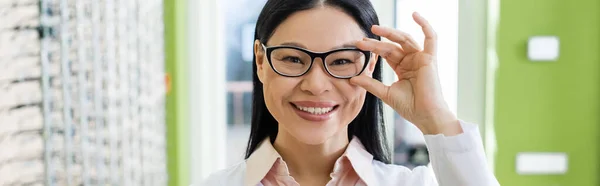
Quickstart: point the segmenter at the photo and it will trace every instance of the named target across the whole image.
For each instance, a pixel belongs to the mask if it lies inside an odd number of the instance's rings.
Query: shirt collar
[[[347,148],[345,152],[342,156],[348,158],[353,168],[359,177],[368,185],[378,185],[374,172],[373,165],[373,157],[365,148],[359,139],[355,136],[354,136]]]
[[[244,185],[249,186],[253,186],[257,185],[274,166],[277,161],[282,161],[282,158],[272,145],[269,138],[267,138],[261,142],[257,148],[246,161],[246,172]],[[373,157],[364,147],[358,138],[354,136],[343,155],[335,162],[334,171],[342,158],[347,158],[350,162],[354,170],[361,179],[368,185],[377,185],[372,164]],[[284,162],[282,166],[277,166],[278,172],[286,172],[289,174]]]
[[[260,143],[258,147],[250,156],[246,161],[246,172],[244,184],[246,186],[254,186],[258,184],[265,176],[270,170],[273,166],[277,159],[281,157],[271,144],[270,139],[268,137]]]

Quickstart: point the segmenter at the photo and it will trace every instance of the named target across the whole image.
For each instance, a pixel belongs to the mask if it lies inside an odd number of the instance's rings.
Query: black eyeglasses
[[[315,58],[321,58],[326,71],[332,76],[336,78],[347,79],[361,74],[367,66],[371,56],[371,52],[361,50],[357,48],[342,48],[322,53],[314,52],[301,48],[293,46],[278,46],[266,47],[263,43],[262,45],[263,49],[265,50],[268,61],[273,70],[281,76],[292,77],[298,77],[307,73],[311,68]]]

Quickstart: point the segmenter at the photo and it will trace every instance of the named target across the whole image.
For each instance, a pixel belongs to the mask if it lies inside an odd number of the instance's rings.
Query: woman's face
[[[365,99],[366,91],[349,83],[348,79],[337,79],[326,73],[321,58],[316,58],[310,70],[301,77],[286,77],[279,75],[270,67],[261,44],[257,41],[255,47],[258,77],[263,84],[265,102],[269,111],[279,123],[278,136],[288,135],[306,144],[320,144],[333,137],[347,137],[347,125],[355,118],[362,108]],[[266,46],[293,45],[317,52],[325,52],[342,47],[353,46],[355,42],[363,39],[365,35],[353,18],[347,14],[335,8],[324,6],[298,12],[290,16],[277,27]],[[373,56],[365,70],[361,75],[371,76],[375,63],[376,56]]]

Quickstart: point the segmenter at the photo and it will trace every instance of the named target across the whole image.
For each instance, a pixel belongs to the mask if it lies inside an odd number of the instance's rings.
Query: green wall
[[[190,184],[189,173],[189,147],[188,102],[188,90],[186,85],[188,85],[187,68],[186,45],[185,40],[186,34],[185,30],[186,16],[186,0],[164,0],[165,43],[166,61],[165,67],[167,72],[170,76],[171,82],[171,90],[167,95],[166,111],[167,129],[167,152],[168,164],[169,186],[187,186]]]
[[[503,186],[600,186],[600,47],[600,0],[500,0],[500,16],[497,34],[497,48],[499,64],[496,74],[494,123],[497,137],[498,148],[496,160],[496,175]],[[566,175],[521,176],[516,174],[515,167],[516,153],[526,151],[551,152],[566,152],[569,156],[569,169]],[[553,63],[529,62],[526,54],[527,38],[535,35],[557,35],[560,39],[560,59]]]

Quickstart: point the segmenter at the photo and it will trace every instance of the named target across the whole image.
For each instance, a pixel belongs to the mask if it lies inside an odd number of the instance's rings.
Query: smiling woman
[[[386,138],[383,134],[384,126],[381,120],[381,103],[375,96],[356,86],[350,85],[347,80],[336,78],[331,79],[332,74],[328,74],[325,61],[330,58],[322,56],[318,58],[313,57],[307,60],[312,69],[306,69],[303,76],[298,78],[287,78],[276,74],[277,70],[272,70],[263,62],[269,60],[269,51],[262,50],[255,43],[256,65],[254,99],[253,125],[247,153],[247,158],[265,137],[269,137],[273,140],[288,138],[285,136],[293,136],[311,144],[318,144],[323,143],[335,135],[335,139],[348,141],[354,135],[367,139],[363,143],[379,161],[389,162],[389,154],[381,140]],[[372,8],[370,17],[363,20],[361,26],[344,11],[352,11],[359,15],[361,4],[344,2],[348,6],[355,6],[346,10],[329,5],[320,4],[316,1],[311,3],[280,1],[279,5],[269,2],[265,6],[257,24],[256,38],[258,43],[264,43],[268,46],[285,46],[295,42],[297,47],[321,52],[334,51],[351,46],[357,41],[367,36],[374,38],[379,38],[368,31],[369,26],[378,24],[376,14]],[[336,109],[324,116],[328,119],[308,126],[302,117],[319,117],[297,109],[296,106],[312,109],[324,108],[323,105]],[[376,57],[369,52],[357,51],[365,55],[362,70],[367,66],[368,61],[373,61],[365,73],[379,79],[381,78],[381,69]],[[282,8],[291,10],[296,9],[307,9],[304,11],[276,11]],[[365,125],[370,123],[374,124],[368,128],[357,125]],[[266,29],[278,27],[274,31]],[[346,78],[357,74],[347,74]],[[288,19],[275,20],[279,17]],[[362,109],[363,114],[357,116]],[[323,82],[328,79],[332,81]]]
[[[413,14],[414,21],[421,26],[425,35],[425,44],[423,49],[407,34],[397,30],[379,26],[378,17],[369,1],[359,0],[268,0],[258,19],[255,32],[253,71],[253,106],[251,128],[245,161],[212,175],[204,184],[209,185],[412,185],[499,185],[487,166],[477,127],[458,120],[448,107],[442,95],[436,64],[436,34],[426,20],[418,14]],[[420,167],[410,170],[405,167],[390,164],[390,154],[386,147],[386,140],[383,119],[382,103],[388,104],[399,114],[411,122],[424,133],[437,178],[428,168]],[[385,58],[389,66],[393,69],[399,80],[388,86],[381,83],[381,58]],[[382,42],[380,36],[387,38],[394,42]]]

